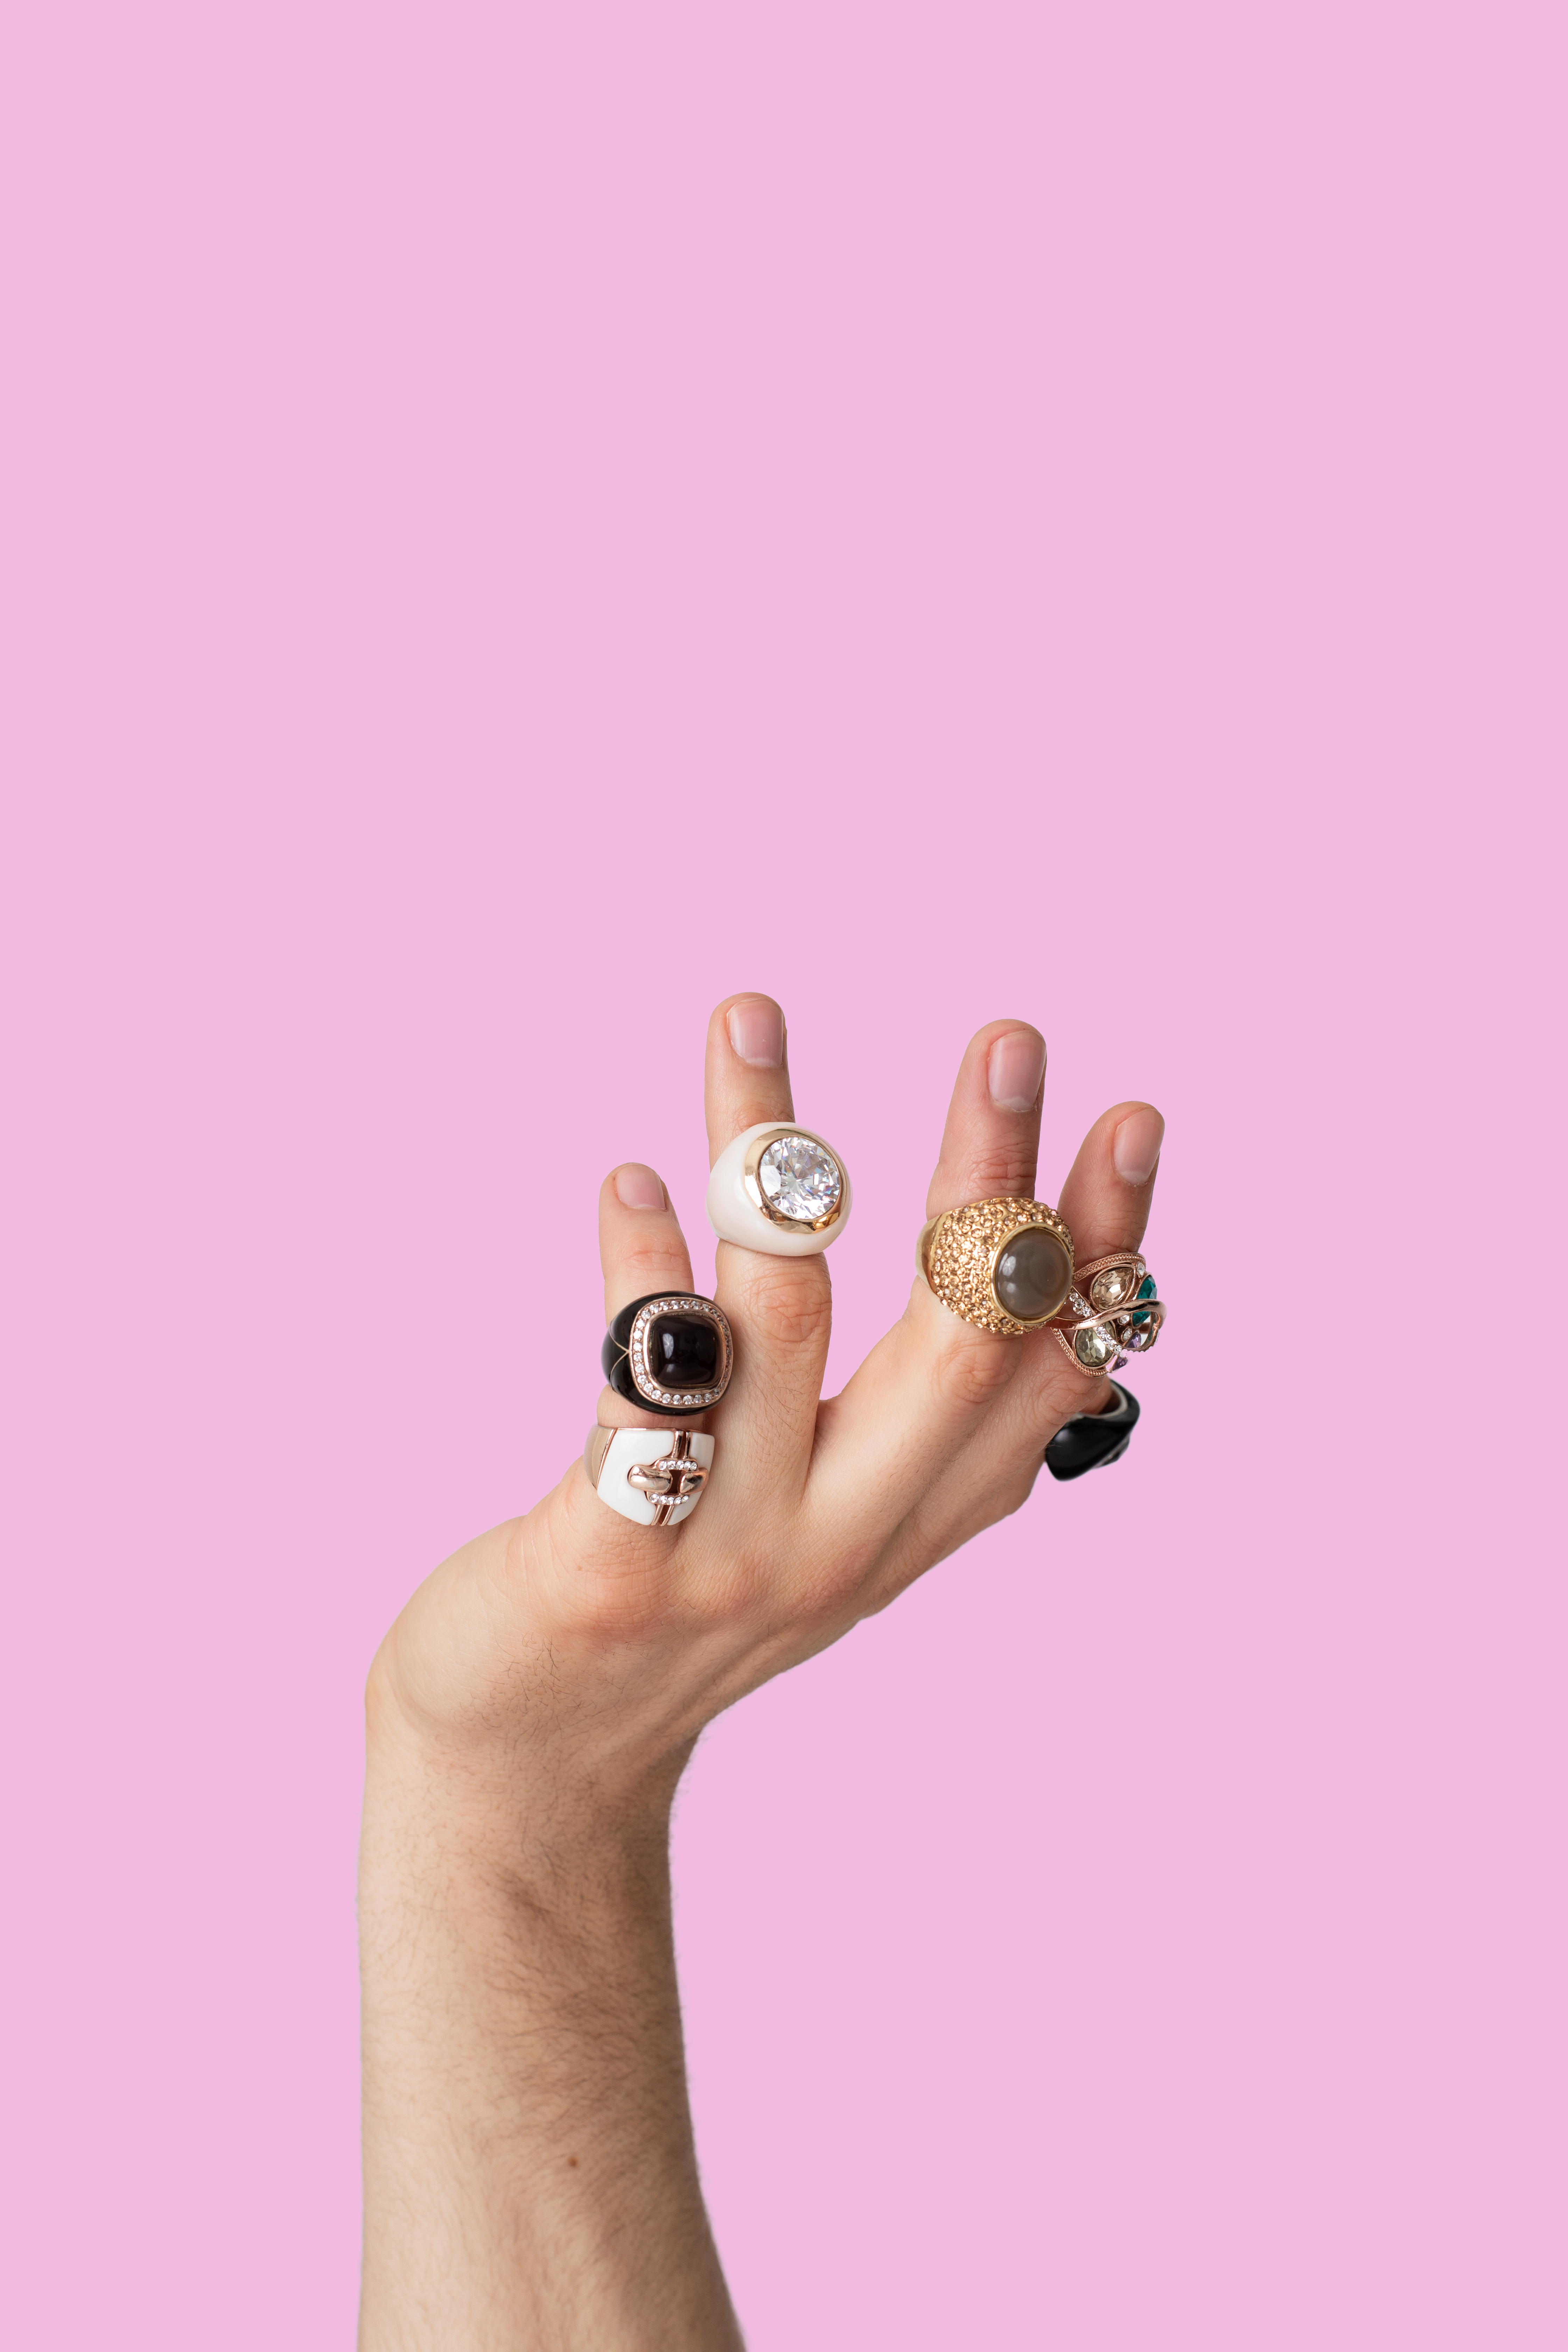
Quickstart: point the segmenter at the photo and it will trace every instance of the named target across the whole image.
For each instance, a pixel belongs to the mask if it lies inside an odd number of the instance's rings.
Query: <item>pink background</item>
[[[530,1501],[578,1449],[597,1388],[596,1182],[626,1155],[665,1172],[710,1276],[699,1072],[707,1009],[738,985],[786,1002],[801,1113],[843,1144],[858,1210],[838,1250],[835,1381],[898,1310],[955,1057],[990,1015],[1036,1018],[1053,1045],[1042,1185],[1105,1102],[1146,1092],[1170,1119],[1151,1254],[1175,1310],[1123,1465],[1035,1500],[880,1619],[714,1727],[684,1794],[676,1856],[695,2097],[714,2215],[754,2352],[1559,2347],[1563,2341],[1561,1473],[1550,1236],[1561,1212],[1561,1083],[1541,1042],[1563,763],[1562,16],[1542,5],[542,6],[64,1],[11,12],[0,58],[5,858],[6,1722],[10,2224],[0,2315],[17,2347],[321,2351],[351,2341],[357,2231],[353,1879],[363,1668],[410,1586],[457,1541]]]

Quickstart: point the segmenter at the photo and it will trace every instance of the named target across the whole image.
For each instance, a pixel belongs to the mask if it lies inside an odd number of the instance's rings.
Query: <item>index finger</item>
[[[823,1255],[784,1256],[721,1239],[716,1255],[716,1296],[735,1330],[735,1370],[726,1403],[726,1436],[740,1443],[750,1471],[764,1482],[803,1484],[811,1454],[830,1329],[831,1284]],[[705,1103],[711,1160],[749,1129],[769,1123],[789,1126],[795,1118],[783,1009],[769,996],[747,992],[722,1001],[711,1017],[707,1043]]]

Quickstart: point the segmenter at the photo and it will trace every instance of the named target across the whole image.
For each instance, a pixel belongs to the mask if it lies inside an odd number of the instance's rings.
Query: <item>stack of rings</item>
[[[733,1370],[733,1343],[729,1321],[716,1302],[696,1294],[670,1292],[637,1298],[619,1311],[605,1336],[600,1358],[606,1380],[618,1397],[667,1420],[705,1411],[722,1398]],[[716,1449],[713,1437],[689,1430],[609,1429],[599,1423],[590,1432],[584,1457],[589,1480],[603,1502],[636,1524],[655,1527],[676,1525],[689,1516],[705,1488]]]
[[[1077,1370],[1094,1380],[1121,1369],[1131,1354],[1147,1352],[1158,1338],[1167,1311],[1141,1253],[1125,1250],[1075,1268],[1072,1234],[1048,1204],[1016,1196],[998,1196],[943,1213],[923,1226],[917,1244],[917,1265],[934,1295],[955,1314],[979,1328],[1012,1338],[1048,1327]],[[1072,1414],[1045,1448],[1045,1463],[1058,1480],[1070,1480],[1124,1454],[1140,1412],[1136,1399],[1111,1381],[1112,1403],[1101,1412]]]
[[[1076,1369],[1092,1379],[1105,1377],[1155,1344],[1167,1313],[1143,1256],[1137,1251],[1121,1251],[1075,1268],[1072,1234],[1055,1208],[1031,1198],[1005,1194],[966,1204],[929,1220],[917,1241],[917,1266],[932,1292],[952,1313],[980,1328],[1011,1339],[1049,1328]],[[852,1195],[847,1169],[820,1137],[789,1124],[763,1122],[738,1136],[713,1165],[707,1199],[709,1221],[721,1239],[772,1255],[812,1255],[828,1247],[847,1224]],[[700,1294],[649,1294],[620,1309],[605,1337],[601,1356],[606,1381],[624,1401],[666,1419],[704,1412],[722,1399],[733,1370],[733,1340],[723,1309]],[[678,1524],[696,1507],[711,1469],[715,1440],[696,1431],[611,1430],[600,1425],[590,1433],[584,1463],[595,1491],[611,1507],[639,1525]],[[1124,1454],[1140,1408],[1112,1380],[1113,1404],[1100,1414],[1072,1414],[1046,1448],[1046,1463],[1058,1479],[1070,1479]]]

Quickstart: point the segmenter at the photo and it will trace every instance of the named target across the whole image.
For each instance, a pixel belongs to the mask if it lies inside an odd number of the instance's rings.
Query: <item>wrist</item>
[[[505,1897],[549,1887],[589,1874],[600,1884],[645,1874],[653,1856],[664,1870],[673,1796],[693,1743],[653,1759],[598,1756],[562,1734],[473,1730],[467,1735],[411,1721],[383,1658],[378,1656],[366,1689],[366,1868],[482,1884]]]

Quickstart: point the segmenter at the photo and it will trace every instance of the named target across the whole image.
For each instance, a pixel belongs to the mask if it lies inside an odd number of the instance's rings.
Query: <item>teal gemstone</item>
[[[1140,1300],[1155,1298],[1158,1295],[1155,1280],[1152,1275],[1146,1275],[1134,1296]],[[1136,1326],[1146,1326],[1151,1319],[1147,1312],[1133,1315],[1131,1319]]]

